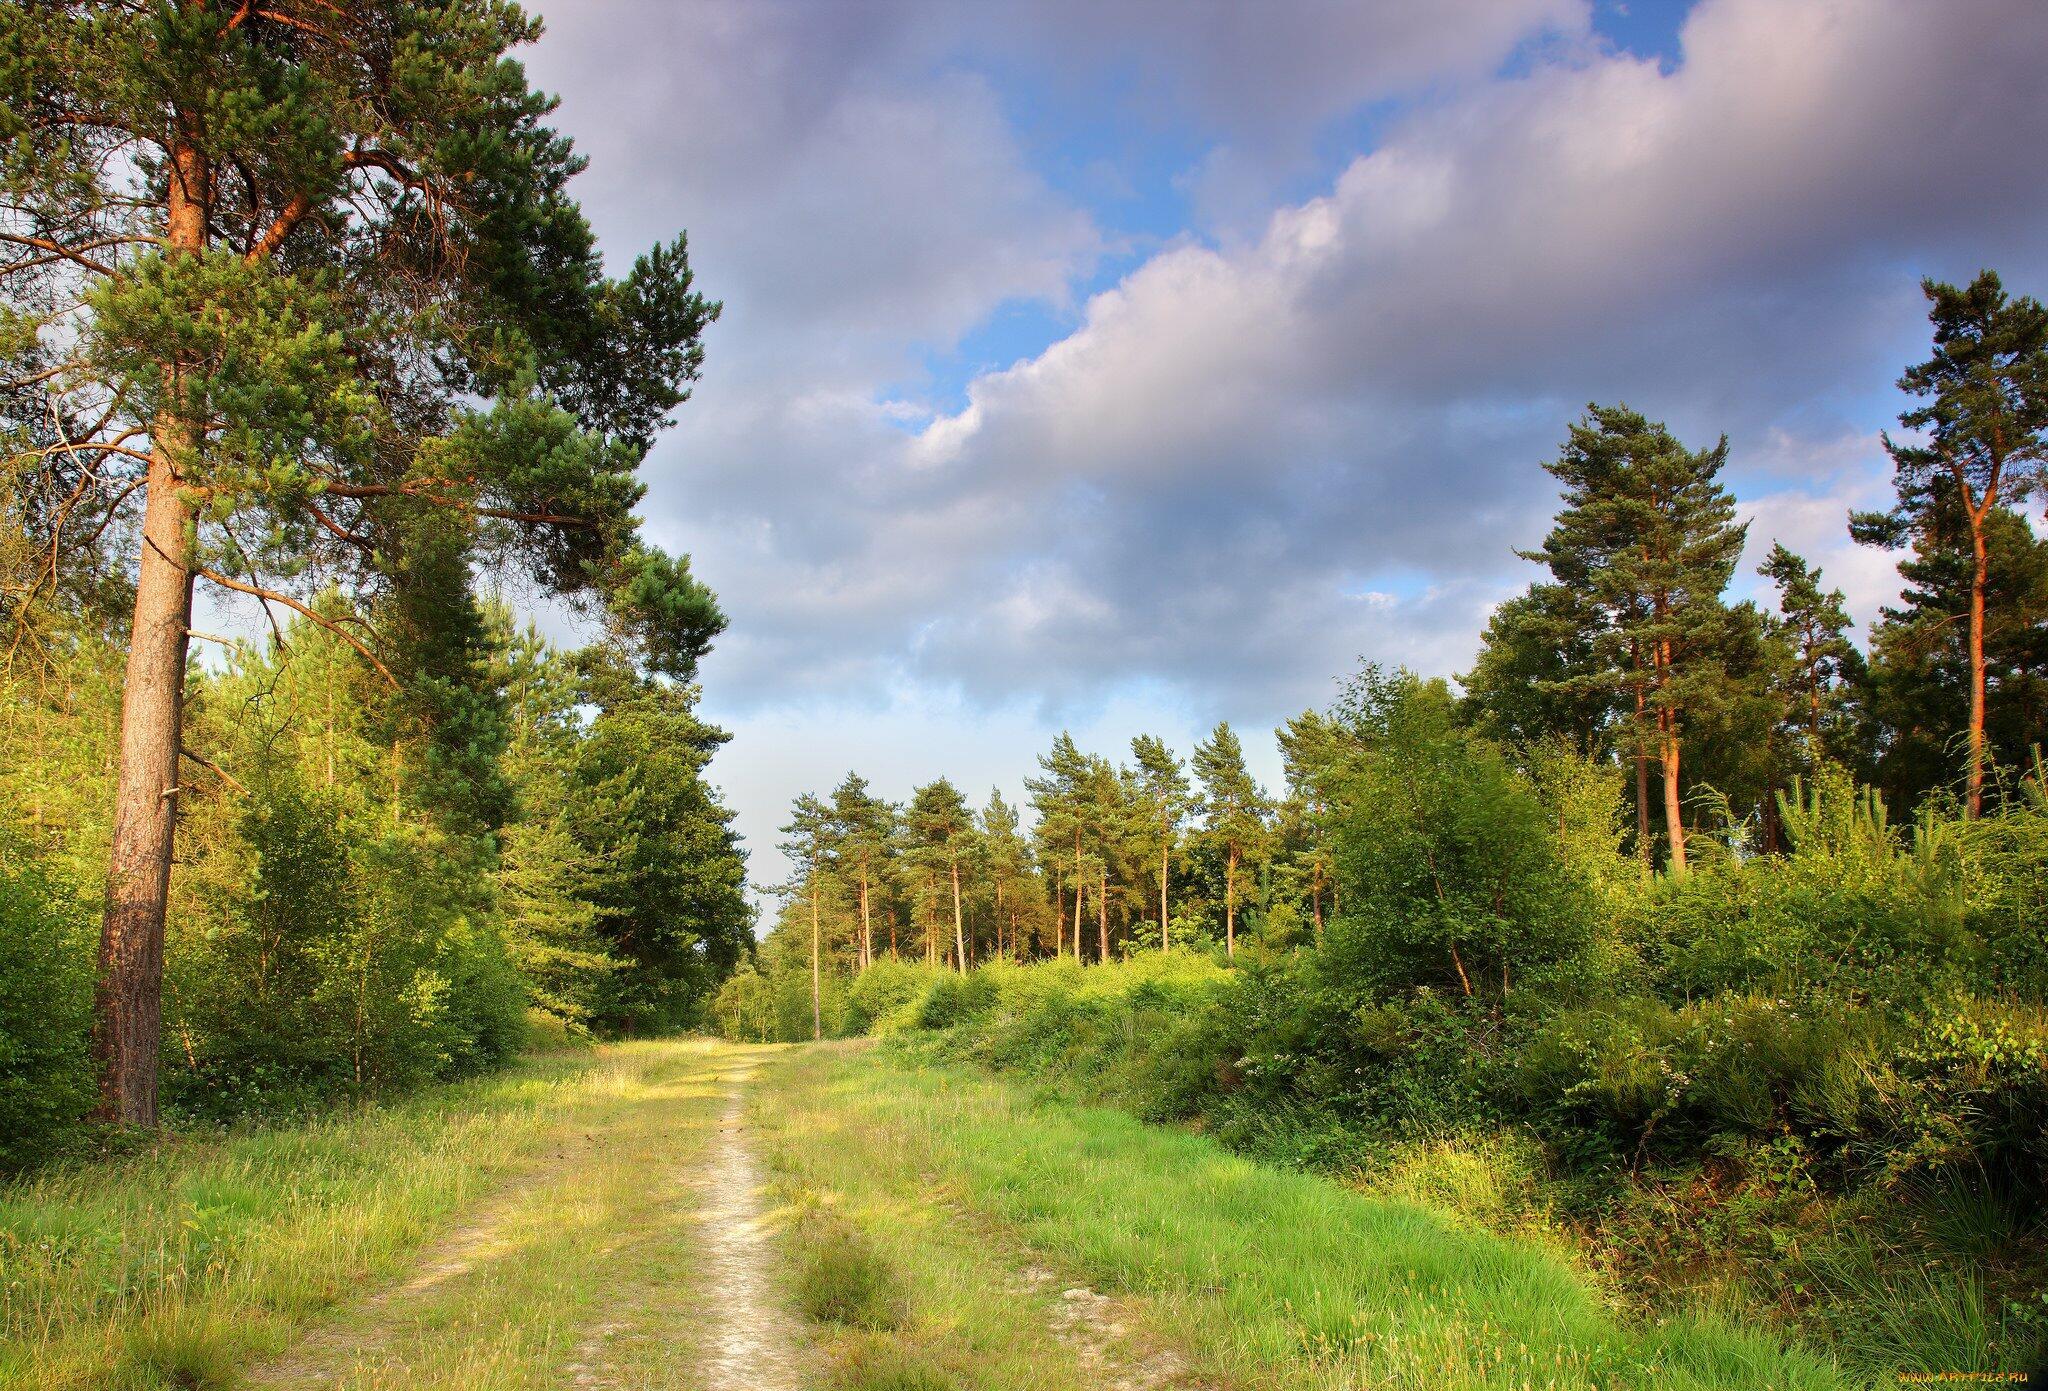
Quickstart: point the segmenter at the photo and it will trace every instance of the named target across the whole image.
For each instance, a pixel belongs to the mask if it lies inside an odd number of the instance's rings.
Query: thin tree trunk
[[[1323,916],[1321,906],[1322,866],[1319,853],[1314,865],[1314,873],[1312,887],[1312,906],[1315,940],[1320,943],[1323,936]]]
[[[862,932],[860,954],[860,967],[864,972],[872,963],[872,935],[870,909],[870,892],[866,869],[863,866],[860,884],[860,903]]]
[[[1234,894],[1235,872],[1238,860],[1238,850],[1235,844],[1229,847],[1226,869],[1226,944],[1227,956],[1234,957]]]
[[[199,449],[201,434],[171,406],[153,421],[142,542],[124,687],[119,768],[107,891],[98,962],[91,1046],[99,1077],[98,1118],[126,1125],[153,1126],[157,1123],[157,1064],[161,1035],[165,919],[175,836],[178,760],[193,578],[191,566],[193,515],[178,472]],[[210,171],[197,142],[182,138],[173,149],[168,188],[166,238],[173,255],[203,255]],[[170,401],[178,399],[178,368],[169,364]]]
[[[812,933],[811,944],[811,1000],[813,1008],[813,1032],[814,1042],[822,1039],[820,992],[820,925],[816,870],[814,865],[811,898]]]
[[[1163,840],[1160,875],[1160,921],[1163,952],[1170,949],[1170,935],[1168,901],[1170,840]]]
[[[1074,958],[1078,964],[1082,959],[1082,935],[1084,878],[1082,872],[1080,834],[1077,828],[1075,841],[1076,889],[1075,901],[1073,942],[1074,948]]]
[[[1681,815],[1680,778],[1680,744],[1674,715],[1667,711],[1660,716],[1665,728],[1662,746],[1664,810],[1670,851],[1670,869],[1677,874],[1685,874],[1687,867],[1685,836]]]
[[[1638,856],[1647,867],[1652,857],[1649,799],[1648,748],[1644,732],[1645,698],[1640,681],[1633,684],[1635,715],[1636,748],[1635,761],[1636,789],[1637,848]],[[1632,646],[1631,664],[1640,670],[1640,653]]]
[[[952,891],[957,956],[959,971],[964,975],[968,969],[967,952],[962,909],[958,863],[956,858],[951,865]]]
[[[1982,515],[1973,508],[1971,514],[1973,564],[1968,642],[1968,656],[1971,682],[1968,739],[1969,762],[1966,799],[1966,817],[1975,819],[1981,816],[1985,767],[1985,730],[1986,668],[1984,654],[1985,609],[1988,578],[1988,550],[1984,535]]]
[[[1099,961],[1106,963],[1110,958],[1110,948],[1107,905],[1107,873],[1105,859],[1103,867],[1098,897],[1099,927]]]

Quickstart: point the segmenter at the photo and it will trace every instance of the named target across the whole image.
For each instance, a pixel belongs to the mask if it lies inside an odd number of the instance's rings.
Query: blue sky
[[[2017,290],[2048,294],[2048,12],[2033,0],[1442,0],[1285,0],[1253,7],[1226,0],[541,0],[550,32],[527,58],[591,165],[579,192],[614,258],[687,227],[700,284],[725,302],[700,387],[650,461],[649,527],[719,590],[734,626],[704,667],[705,710],[737,735],[717,766],[765,882],[780,876],[773,833],[790,798],[858,767],[893,797],[936,775],[1012,795],[1059,728],[1110,754],[1147,729],[1185,747],[1219,718],[1239,724],[1266,777],[1278,778],[1271,725],[1327,698],[1362,657],[1449,675],[1466,666],[1488,610],[1531,578],[1512,550],[1538,540],[1555,500],[1540,466],[1586,401],[1626,400],[1699,443],[1731,435],[1731,473],[1759,555],[1777,538],[1815,558],[1865,619],[1896,590],[1889,560],[1849,544],[1842,514],[1885,502],[1887,470],[1876,436],[1899,408],[1890,383],[1926,336],[1916,279],[1998,267]]]

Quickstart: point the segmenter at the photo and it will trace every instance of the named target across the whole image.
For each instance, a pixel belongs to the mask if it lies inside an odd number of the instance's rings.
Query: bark
[[[1170,839],[1163,839],[1160,875],[1160,921],[1162,940],[1162,951],[1170,950],[1170,937],[1168,904]]]
[[[1674,717],[1666,711],[1662,718],[1665,728],[1662,744],[1664,810],[1670,849],[1670,868],[1674,873],[1683,874],[1687,868],[1685,837],[1681,816],[1680,777],[1680,744]]]
[[[869,884],[865,867],[863,867],[860,882],[861,941],[860,958],[860,967],[864,972],[872,963],[872,939]]]
[[[1107,907],[1107,878],[1105,862],[1098,894],[1099,936],[1099,961],[1106,963],[1110,957],[1110,946]]]
[[[951,865],[952,892],[957,958],[960,973],[964,975],[968,967],[961,898],[959,871],[957,859]]]
[[[811,941],[811,1000],[813,1008],[813,1032],[814,1042],[822,1039],[821,1007],[820,1002],[820,936],[819,907],[816,883],[816,870],[814,866],[811,899],[812,932]]]
[[[1233,843],[1229,848],[1226,866],[1226,950],[1227,956],[1234,957],[1234,894],[1235,876],[1238,860],[1238,847]]]
[[[179,472],[201,444],[201,432],[176,413],[178,371],[175,362],[167,368],[171,405],[153,422],[143,532],[124,689],[118,778],[107,891],[95,990],[92,1050],[99,1077],[98,1117],[106,1122],[153,1127],[157,1122],[157,1062],[161,1035],[164,932],[176,818],[178,759],[192,589],[193,514]],[[210,172],[196,142],[174,141],[168,187],[166,238],[172,254],[202,254],[206,246],[206,195]]]
[[[1986,668],[1984,654],[1985,608],[1988,573],[1988,550],[1984,534],[1982,514],[1971,508],[1973,566],[1969,621],[1968,652],[1971,685],[1969,710],[1966,814],[1969,819],[1979,818],[1982,810],[1985,763],[1985,728]]]
[[[1076,880],[1073,941],[1074,949],[1074,958],[1078,964],[1082,959],[1082,935],[1084,879],[1082,873],[1080,832],[1077,828],[1075,839],[1075,854]]]

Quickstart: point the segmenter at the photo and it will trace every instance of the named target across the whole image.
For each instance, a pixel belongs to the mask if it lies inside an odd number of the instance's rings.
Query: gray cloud
[[[568,94],[562,118],[594,161],[582,191],[611,244],[627,248],[686,224],[706,289],[727,299],[704,385],[654,460],[651,526],[718,587],[735,623],[705,672],[719,707],[736,715],[798,707],[847,712],[998,709],[1080,718],[1132,689],[1257,721],[1321,700],[1359,654],[1446,672],[1465,666],[1489,606],[1530,578],[1511,548],[1539,538],[1553,498],[1540,464],[1587,399],[1626,399],[1697,440],[1727,429],[1755,541],[1805,545],[1865,615],[1889,594],[1889,562],[1848,546],[1840,513],[1883,497],[1885,467],[1872,436],[1894,408],[1887,384],[1925,339],[1915,277],[1999,265],[2019,289],[2048,291],[2048,14],[2033,0],[1701,0],[1673,66],[1611,52],[1588,32],[1583,4],[1534,0],[1452,7],[1332,5],[1243,6],[876,4],[553,5],[537,76]],[[1085,305],[1066,299],[1116,237],[1040,176],[988,73],[1014,71],[1202,133],[1214,156],[1189,176],[1230,212],[1219,236],[1164,246]],[[920,360],[1019,298],[1050,304],[1072,330],[1037,356],[973,380],[965,407],[932,419],[916,401]],[[1272,208],[1265,175],[1292,168],[1329,121],[1396,93],[1407,106],[1317,199]],[[1535,42],[1515,77],[1493,75],[1506,53]]]

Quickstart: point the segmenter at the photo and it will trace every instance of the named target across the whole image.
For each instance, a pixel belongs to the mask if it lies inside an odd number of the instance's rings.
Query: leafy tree
[[[1840,589],[1821,591],[1821,572],[1778,542],[1757,572],[1778,586],[1780,624],[1791,645],[1790,686],[1782,693],[1790,698],[1790,714],[1815,749],[1844,748],[1845,705],[1864,664],[1849,635],[1851,624]]]
[[[1982,814],[1986,768],[1987,604],[1990,591],[1993,518],[2022,502],[2042,484],[2048,453],[2048,309],[2030,297],[2010,298],[1996,273],[1985,270],[1963,289],[1929,279],[1922,282],[1935,337],[1932,357],[1907,369],[1898,382],[1900,389],[1925,401],[1900,415],[1900,424],[1923,434],[1920,442],[1884,439],[1895,466],[1897,503],[1889,513],[1854,513],[1850,530],[1859,540],[1892,548],[1930,536],[1959,531],[1966,537],[1970,562],[1967,592],[1968,721],[1965,807],[1971,818]]]
[[[1139,735],[1132,739],[1132,750],[1136,765],[1137,795],[1146,813],[1147,838],[1157,854],[1159,898],[1158,903],[1162,951],[1171,949],[1169,892],[1171,855],[1183,821],[1196,804],[1183,762],[1157,736]]]
[[[946,870],[950,883],[957,970],[964,975],[968,967],[969,956],[962,904],[960,867],[963,856],[972,854],[973,818],[962,795],[948,780],[942,778],[915,790],[905,818],[914,858],[921,863]]]
[[[1588,918],[1576,885],[1559,860],[1551,813],[1528,780],[1510,765],[1497,746],[1459,725],[1445,684],[1368,667],[1350,684],[1333,715],[1358,741],[1358,753],[1345,764],[1337,814],[1337,863],[1352,906],[1330,932],[1326,968],[1348,988],[1385,992],[1448,985],[1465,997],[1504,997],[1518,977],[1561,961],[1582,943]]]
[[[1191,765],[1201,785],[1205,835],[1222,850],[1225,863],[1225,938],[1227,954],[1235,955],[1235,920],[1239,872],[1246,860],[1262,856],[1267,842],[1270,801],[1246,768],[1241,743],[1226,721],[1218,724],[1207,741],[1196,744]]]
[[[154,1124],[163,958],[194,580],[295,611],[332,631],[395,682],[382,635],[360,612],[322,613],[307,599],[330,581],[417,624],[452,616],[434,600],[477,547],[564,595],[595,595],[656,669],[685,676],[722,621],[707,591],[635,536],[636,467],[701,364],[700,332],[718,308],[693,292],[682,240],[654,249],[622,281],[604,278],[589,227],[565,190],[579,163],[507,51],[538,36],[539,24],[497,0],[385,0],[348,6],[285,0],[260,7],[209,0],[127,6],[59,0],[0,8],[0,175],[8,211],[0,219],[0,349],[9,476],[25,479],[50,571],[141,506],[94,1044],[107,1118]],[[400,646],[431,649],[414,630]]]
[[[1722,654],[1740,636],[1739,621],[1721,600],[1744,543],[1746,527],[1734,521],[1734,500],[1717,478],[1728,457],[1726,438],[1707,450],[1688,450],[1664,429],[1631,409],[1595,405],[1571,428],[1565,447],[1546,469],[1563,484],[1564,503],[1542,548],[1526,555],[1548,566],[1558,584],[1587,600],[1596,622],[1593,640],[1600,668],[1590,676],[1569,678],[1551,687],[1561,693],[1596,690],[1624,695],[1634,709],[1638,753],[1654,746],[1662,766],[1664,818],[1672,868],[1683,873],[1687,860],[1682,807],[1681,753],[1687,721],[1707,714],[1729,694]]]

